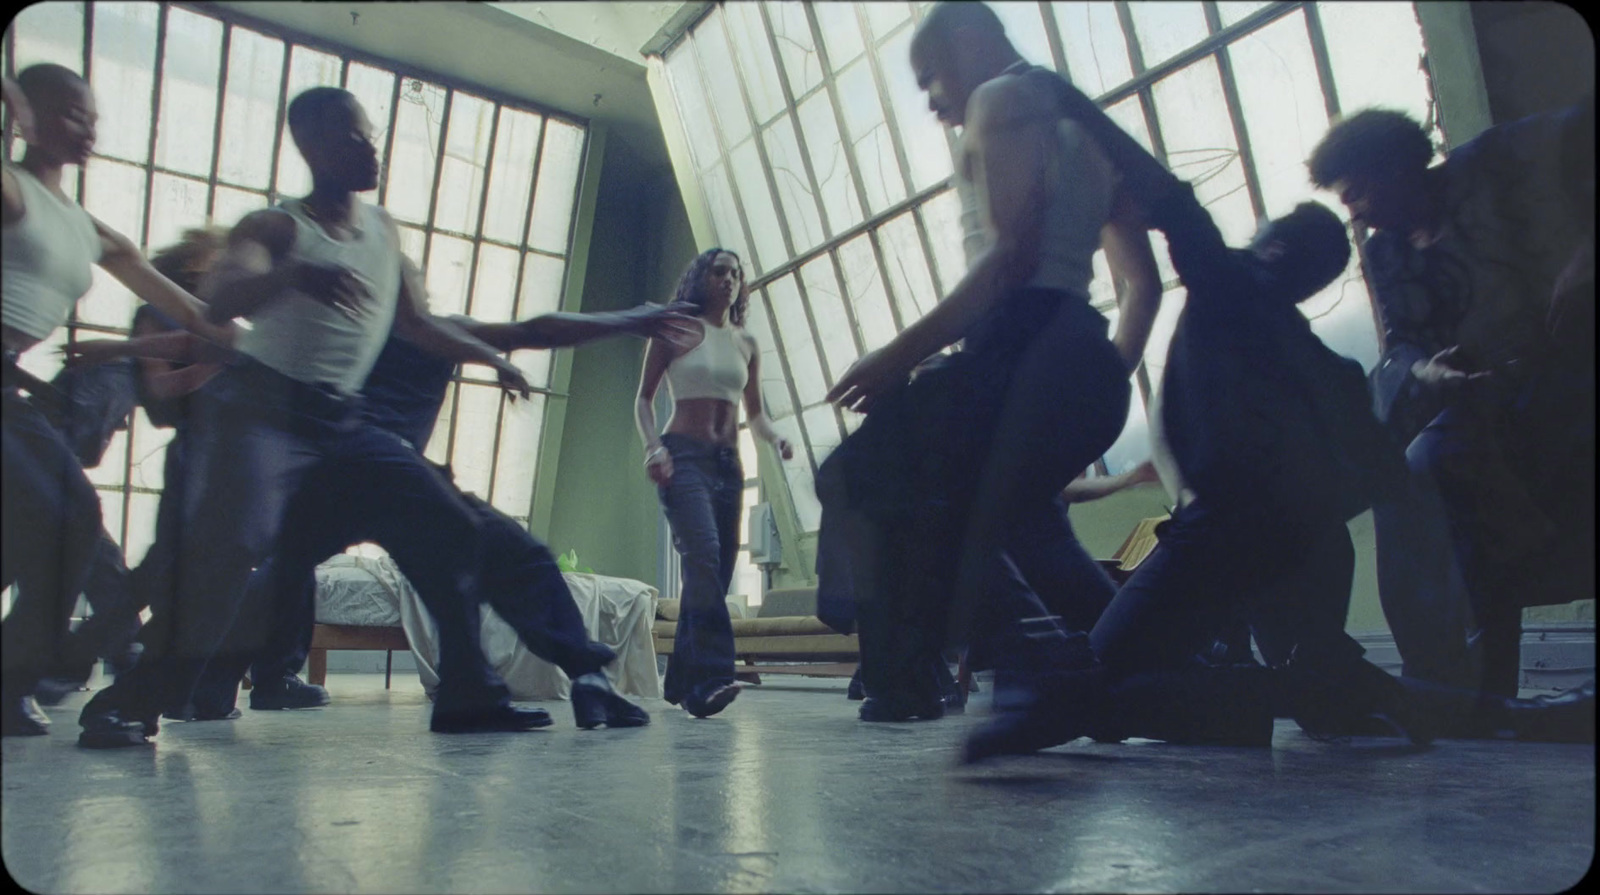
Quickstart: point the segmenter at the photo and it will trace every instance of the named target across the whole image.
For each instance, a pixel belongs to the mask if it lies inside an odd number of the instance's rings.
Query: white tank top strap
[[[14,176],[24,203],[24,214],[19,220],[0,229],[0,321],[32,338],[42,341],[67,322],[77,301],[87,292],[93,283],[91,267],[101,259],[101,242],[92,218],[81,206],[54,193],[23,167],[6,165],[6,170]]]
[[[292,288],[283,298],[270,302],[248,318],[252,328],[243,332],[237,348],[244,354],[289,377],[308,384],[329,386],[346,395],[360,391],[391,331],[396,312],[401,282],[401,255],[382,212],[366,203],[356,202],[353,211],[354,230],[348,239],[335,239],[309,214],[301,200],[287,200],[276,208],[294,221],[295,235],[287,260],[304,260],[341,265],[354,271],[368,287],[369,296],[348,315]]]
[[[704,336],[699,344],[675,358],[667,368],[666,377],[673,400],[714,399],[738,403],[747,384],[750,359],[750,349],[741,329],[731,324],[716,326],[702,320]]]

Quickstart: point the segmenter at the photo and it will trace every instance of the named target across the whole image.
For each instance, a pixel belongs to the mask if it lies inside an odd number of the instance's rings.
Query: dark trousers
[[[744,477],[737,448],[702,443],[676,434],[665,434],[661,440],[671,455],[674,473],[669,483],[658,490],[682,566],[680,611],[664,683],[664,698],[675,705],[735,679],[734,637],[726,602],[739,547]]]
[[[0,557],[0,586],[17,585],[13,607],[0,629],[3,640],[3,678],[7,697],[27,695],[56,663],[66,644],[71,615],[100,548],[102,517],[98,496],[62,435],[41,412],[8,387],[0,396],[0,450],[3,454],[3,498],[3,552]]]
[[[226,640],[231,653],[250,653],[262,648],[270,609],[246,598],[250,571],[271,553],[289,501],[311,473],[337,467],[340,491],[367,495],[382,512],[402,516],[450,491],[449,485],[400,439],[363,421],[355,403],[293,381],[259,365],[247,364],[221,373],[198,394],[183,500],[183,538],[165,634],[163,648],[93,699],[86,711],[115,708],[134,718],[152,717],[192,691],[207,660],[214,658]],[[407,570],[441,626],[441,677],[455,687],[487,670],[485,661],[467,631],[464,596],[477,565],[478,531],[469,514],[461,512],[432,517],[411,516],[427,528],[426,540],[448,561],[423,569]]]
[[[284,524],[286,535],[277,554],[252,578],[251,587],[265,589],[279,610],[264,650],[255,656],[250,670],[254,680],[267,682],[297,674],[309,652],[315,618],[315,566],[354,543],[371,542],[385,548],[402,568],[441,561],[428,553],[426,540],[416,538],[416,518],[397,518],[314,488],[304,488],[292,503]],[[589,638],[580,612],[551,552],[518,523],[479,498],[456,491],[456,496],[481,527],[482,563],[472,596],[478,604],[487,604],[511,627],[532,653],[562,669],[571,679],[600,670],[616,657],[610,648]],[[504,696],[503,684],[491,681],[492,689],[464,700],[472,705]],[[207,670],[207,678],[221,677],[226,686],[237,685],[236,669]],[[459,512],[457,505],[439,504],[417,508],[420,513]]]

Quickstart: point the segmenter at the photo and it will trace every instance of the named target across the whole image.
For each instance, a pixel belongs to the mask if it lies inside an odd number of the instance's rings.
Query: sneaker
[[[256,681],[250,692],[250,706],[252,710],[272,710],[314,708],[328,705],[330,701],[328,691],[323,687],[301,681],[297,676],[290,675],[277,681]]]

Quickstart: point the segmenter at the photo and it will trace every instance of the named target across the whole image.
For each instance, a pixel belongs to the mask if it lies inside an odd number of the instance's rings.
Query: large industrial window
[[[45,60],[87,73],[101,112],[94,158],[63,185],[86,209],[151,252],[176,241],[185,229],[210,222],[229,227],[246,213],[309,191],[309,174],[286,133],[285,102],[309,86],[341,85],[360,98],[376,128],[384,174],[375,196],[401,225],[404,251],[425,270],[433,311],[501,322],[556,310],[563,290],[587,132],[586,123],[407,73],[385,62],[277,37],[270,30],[179,5],[135,2],[51,2],[26,6],[4,33],[6,74]],[[452,466],[459,484],[525,524],[530,514],[550,373],[550,352],[520,352],[513,358],[540,392],[529,400],[509,403],[482,368],[468,368],[453,384],[426,455]],[[89,476],[101,493],[106,527],[136,562],[151,541],[169,431],[153,428],[140,410]],[[65,330],[27,354],[23,366],[47,379],[60,367],[55,347],[66,340],[127,333],[137,299],[97,269],[95,283]],[[14,160],[23,154],[19,140],[5,149]]]
[[[718,4],[663,54],[694,170],[720,243],[744,254],[754,285],[750,327],[763,346],[764,393],[777,427],[798,447],[784,471],[803,530],[815,531],[821,516],[812,481],[816,467],[860,419],[823,403],[825,392],[862,352],[882,345],[928,310],[965,272],[960,203],[951,185],[951,139],[928,111],[908,62],[910,36],[928,3],[769,2]],[[1281,214],[1313,194],[1303,163],[1335,114],[1374,105],[1401,109],[1432,125],[1432,99],[1415,10],[1411,3],[1117,2],[992,2],[1022,56],[1065,74],[1199,192],[1230,242],[1245,242],[1261,217]],[[1345,277],[1303,306],[1317,332],[1336,349],[1372,367],[1379,351],[1370,297],[1354,257]],[[1149,455],[1145,405],[1159,376],[1183,295],[1156,234],[1166,290],[1126,428],[1097,470],[1119,472]],[[1101,255],[1091,300],[1115,322],[1115,297]]]

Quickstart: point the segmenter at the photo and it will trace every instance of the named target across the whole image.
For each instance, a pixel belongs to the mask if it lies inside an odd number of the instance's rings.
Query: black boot
[[[1065,635],[1057,627],[1054,631],[1036,630],[1027,633],[1032,645],[1023,651],[1009,653],[1020,661],[996,669],[994,693],[995,718],[969,735],[963,747],[962,762],[973,763],[998,755],[1029,754],[1103,730],[1109,682],[1108,670],[1098,663],[1084,633]]]
[[[627,700],[615,691],[604,673],[599,671],[579,676],[572,681],[571,700],[577,727],[587,730],[603,724],[611,728],[644,726],[649,724],[649,715],[643,709]]]
[[[1303,654],[1297,646],[1284,669],[1290,691],[1292,717],[1313,737],[1326,738],[1387,732],[1420,746],[1430,744],[1435,736],[1435,725],[1423,708],[1398,679],[1364,659],[1351,657],[1325,662]]]
[[[330,699],[327,690],[320,686],[303,682],[293,674],[274,681],[253,681],[249,706],[254,710],[270,710],[313,708],[329,705]]]

